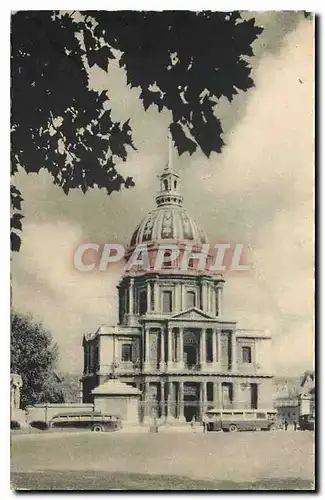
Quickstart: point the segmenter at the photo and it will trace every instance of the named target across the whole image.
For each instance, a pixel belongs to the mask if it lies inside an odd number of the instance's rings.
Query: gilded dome
[[[206,243],[207,239],[205,233],[193,218],[189,216],[185,208],[171,204],[169,205],[163,205],[151,211],[145,216],[137,227],[131,239],[130,245],[133,246],[140,243],[146,243],[152,241],[170,240],[195,242],[201,244]]]

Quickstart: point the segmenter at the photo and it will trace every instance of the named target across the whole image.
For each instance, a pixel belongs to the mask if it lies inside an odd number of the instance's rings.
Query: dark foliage
[[[27,405],[44,402],[63,402],[63,397],[59,381],[54,371],[55,365],[57,358],[57,346],[54,342],[50,333],[44,329],[42,325],[34,322],[31,317],[13,313],[11,320],[11,373],[16,373],[22,376],[23,384],[21,395],[21,405],[23,408]]]
[[[263,30],[251,21],[242,20],[239,12],[187,12],[85,11],[77,18],[72,13],[63,15],[53,11],[20,11],[13,15],[11,31],[11,53],[12,145],[11,151],[12,173],[16,173],[19,165],[28,172],[38,172],[43,167],[53,176],[54,182],[68,194],[70,189],[79,188],[85,193],[89,187],[105,188],[108,194],[134,185],[132,178],[119,175],[116,165],[118,159],[126,160],[128,147],[133,147],[130,123],[113,122],[107,95],[89,89],[87,67],[96,64],[105,71],[118,50],[121,54],[120,66],[126,69],[129,86],[142,88],[140,97],[146,110],[151,105],[170,110],[172,114],[170,129],[179,154],[186,152],[193,153],[198,147],[208,156],[214,151],[219,153],[223,144],[221,124],[214,112],[214,106],[223,95],[230,100],[241,90],[245,91],[253,86],[247,56],[253,56],[251,44]],[[12,248],[19,251],[20,239],[16,231],[21,229],[21,220],[14,214],[20,210],[17,200],[22,201],[20,193],[13,187],[16,199],[12,221]]]

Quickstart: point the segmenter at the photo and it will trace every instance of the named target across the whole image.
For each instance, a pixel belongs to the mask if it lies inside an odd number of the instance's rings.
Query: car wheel
[[[236,425],[235,424],[231,424],[229,427],[229,432],[234,432],[238,431],[238,429]]]
[[[272,431],[276,430],[276,425],[275,424],[271,424],[269,428],[270,431]]]
[[[92,431],[97,432],[101,432],[103,431],[103,427],[101,425],[95,424],[94,426],[93,424]]]

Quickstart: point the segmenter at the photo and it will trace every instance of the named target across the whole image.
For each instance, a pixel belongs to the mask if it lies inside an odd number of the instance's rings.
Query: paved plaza
[[[257,489],[312,489],[314,478],[314,432],[295,432],[291,431],[226,433],[179,432],[166,430],[157,434],[147,432],[117,433],[61,432],[12,435],[12,487],[19,489],[98,489],[158,490]]]

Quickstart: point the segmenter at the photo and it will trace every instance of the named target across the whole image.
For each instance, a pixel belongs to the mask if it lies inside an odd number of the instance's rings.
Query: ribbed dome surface
[[[151,241],[172,240],[181,241],[186,240],[202,244],[208,242],[204,232],[192,217],[190,217],[184,207],[175,205],[164,205],[153,210],[146,215],[138,225],[131,239],[130,245],[133,246],[140,243],[146,243]]]

